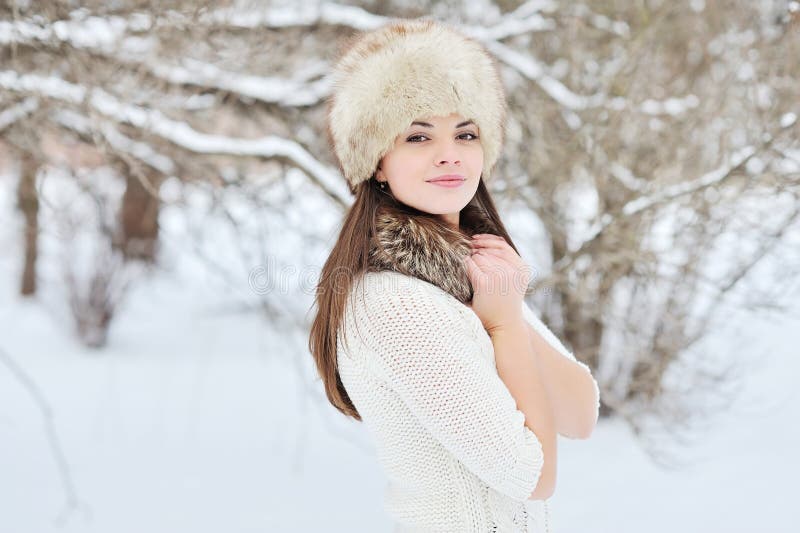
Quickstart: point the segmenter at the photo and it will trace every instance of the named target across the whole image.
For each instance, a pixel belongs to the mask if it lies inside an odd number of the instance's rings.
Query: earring
[[[386,189],[386,183],[382,181],[380,181],[379,184],[380,189],[383,191],[387,190]]]

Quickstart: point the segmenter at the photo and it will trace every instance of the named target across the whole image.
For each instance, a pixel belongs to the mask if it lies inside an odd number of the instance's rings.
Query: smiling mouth
[[[427,182],[431,184],[435,185],[441,188],[452,188],[450,189],[460,188],[464,183],[467,179],[440,179],[438,180],[432,180]]]
[[[426,181],[433,183],[438,182],[458,182],[467,180],[465,176],[453,174],[454,175],[443,175]]]

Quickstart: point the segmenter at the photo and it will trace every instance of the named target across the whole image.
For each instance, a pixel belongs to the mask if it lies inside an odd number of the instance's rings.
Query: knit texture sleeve
[[[538,333],[554,348],[563,355],[581,365],[591,376],[591,370],[585,363],[578,361],[572,352],[566,348],[560,340],[538,317],[527,302],[523,301],[523,316]],[[593,375],[592,379],[595,395],[595,422],[599,416],[600,402],[599,386]]]
[[[355,308],[356,321],[369,346],[366,362],[400,397],[410,411],[439,443],[488,486],[516,501],[526,501],[537,485],[544,459],[540,441],[525,424],[525,414],[517,408],[516,402],[490,362],[480,354],[480,347],[464,325],[458,311],[439,289],[420,280],[396,273],[370,274]],[[389,422],[402,426],[402,419]]]

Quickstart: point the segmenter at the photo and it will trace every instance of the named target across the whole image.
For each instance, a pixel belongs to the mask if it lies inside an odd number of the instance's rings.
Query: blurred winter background
[[[4,1],[0,13],[0,533],[85,532],[388,532],[392,526],[382,508],[384,480],[365,429],[328,405],[307,348],[316,279],[351,199],[327,144],[324,122],[329,67],[346,37],[397,18],[428,16],[453,23],[488,46],[501,68],[511,110],[506,147],[491,188],[512,235],[537,275],[529,302],[594,372],[602,388],[602,417],[591,440],[560,439],[558,488],[551,504],[555,532],[797,532],[800,429],[800,275],[800,3],[786,0],[700,0],[248,2],[54,1]]]

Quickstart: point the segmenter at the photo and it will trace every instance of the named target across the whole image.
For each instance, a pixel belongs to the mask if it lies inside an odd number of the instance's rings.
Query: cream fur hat
[[[442,23],[428,19],[414,19],[391,23],[370,32],[358,34],[347,42],[332,72],[333,90],[328,100],[327,125],[329,138],[344,175],[353,193],[358,184],[372,177],[381,158],[393,147],[395,140],[413,121],[425,116],[445,116],[455,112],[474,121],[478,128],[484,154],[483,181],[487,182],[501,151],[505,135],[504,129],[507,106],[504,92],[495,61],[483,45]]]

